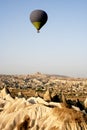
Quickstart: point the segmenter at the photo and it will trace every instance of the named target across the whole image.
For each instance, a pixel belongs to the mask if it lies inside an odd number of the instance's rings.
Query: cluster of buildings
[[[87,79],[80,79],[79,77],[79,79],[67,77],[63,77],[55,75],[49,75],[38,73],[30,75],[0,75],[0,89],[4,88],[5,87],[16,89],[31,89],[37,91],[41,91],[43,92],[47,90],[48,89],[51,91],[49,92],[53,92],[57,94],[58,94],[62,92],[66,95],[71,96],[86,96],[87,94]]]

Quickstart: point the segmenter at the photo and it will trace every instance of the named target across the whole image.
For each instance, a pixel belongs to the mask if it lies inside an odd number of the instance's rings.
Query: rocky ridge
[[[26,99],[22,97],[21,98],[15,97],[15,99],[11,97],[9,90],[6,88],[5,88],[1,90],[0,95],[0,130],[87,130],[87,113],[85,112],[80,110],[79,107],[71,106],[71,108],[67,107],[65,103],[61,102],[62,103],[48,102],[44,101],[42,98],[38,97],[31,97],[27,99]]]

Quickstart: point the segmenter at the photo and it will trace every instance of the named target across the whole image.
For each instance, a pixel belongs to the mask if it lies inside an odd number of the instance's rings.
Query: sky
[[[46,74],[53,74],[64,75],[74,77],[86,77],[87,79],[87,0],[33,0],[0,0],[0,74],[30,74],[34,73],[39,72]],[[36,29],[35,28],[30,21],[29,16],[30,18],[30,13],[36,9],[41,9],[45,11],[48,15],[48,20],[46,24],[41,28],[40,33],[37,33]]]

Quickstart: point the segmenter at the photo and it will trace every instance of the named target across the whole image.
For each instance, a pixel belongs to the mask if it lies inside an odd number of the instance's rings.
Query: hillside
[[[26,99],[22,97],[22,98],[15,97],[15,99],[12,98],[8,89],[4,88],[0,93],[0,130],[87,130],[87,114],[85,111],[81,111],[79,107],[76,107],[72,105],[71,107],[67,106],[67,104],[62,102],[61,103],[47,102],[41,98],[39,97],[33,97]]]

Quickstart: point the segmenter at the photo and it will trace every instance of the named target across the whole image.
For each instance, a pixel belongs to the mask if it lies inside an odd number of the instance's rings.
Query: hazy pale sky
[[[39,72],[47,74],[52,74],[65,75],[75,77],[87,77],[87,0],[0,0],[0,74],[29,74]],[[31,23],[29,19],[30,12],[36,9],[41,9],[46,11],[48,15],[48,20],[44,27],[40,30],[40,33],[37,33],[36,29],[34,27]]]

